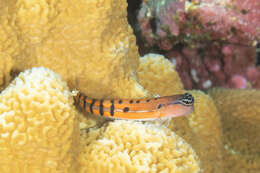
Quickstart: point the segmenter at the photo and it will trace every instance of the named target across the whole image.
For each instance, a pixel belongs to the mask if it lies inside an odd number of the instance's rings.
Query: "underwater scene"
[[[0,0],[0,173],[260,173],[260,42],[260,0]]]

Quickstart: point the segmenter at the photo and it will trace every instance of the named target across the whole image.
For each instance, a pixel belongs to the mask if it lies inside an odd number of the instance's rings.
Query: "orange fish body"
[[[193,111],[193,107],[194,99],[192,95],[188,93],[177,95],[146,99],[121,99],[113,100],[115,99],[107,100],[90,98],[82,93],[78,92],[74,98],[76,103],[83,109],[87,112],[99,116],[115,119],[141,120],[151,120],[163,118],[171,118],[175,117],[182,116],[189,114]]]

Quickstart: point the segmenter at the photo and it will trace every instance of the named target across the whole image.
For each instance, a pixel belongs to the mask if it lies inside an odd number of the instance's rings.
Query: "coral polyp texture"
[[[161,96],[165,96],[179,93],[184,92],[183,85],[177,73],[174,68],[173,64],[163,56],[158,54],[152,54],[152,53],[144,56],[140,58],[140,62],[139,66],[137,70],[137,76],[141,85],[152,94],[158,94]],[[158,84],[155,88],[154,84],[156,83]],[[167,86],[171,86],[172,87],[167,87]],[[171,78],[169,77],[172,76]]]
[[[186,89],[198,88],[199,89],[207,89],[216,86],[234,88],[260,88],[260,81],[259,83],[260,72],[259,67],[256,66],[256,50],[257,43],[260,39],[260,5],[258,0],[238,0],[234,1],[226,0],[209,1],[203,0],[199,1],[169,0],[149,0],[143,2],[138,14],[138,23],[135,31],[139,35],[140,51],[143,54],[151,51],[163,53],[168,58],[176,64],[176,69],[180,75]]]
[[[49,70],[44,68],[35,68],[21,73],[0,95],[0,173],[37,172],[74,172],[78,169],[74,161],[78,151],[77,147],[79,140],[79,129],[77,123],[77,119],[70,91],[66,83],[61,80],[60,76]]]
[[[85,133],[82,143],[86,148],[81,152],[85,155],[81,155],[80,162],[82,169],[80,172],[95,172],[99,173],[108,172],[193,172],[195,173],[200,172],[199,160],[196,154],[192,148],[187,142],[167,128],[148,123],[144,124],[132,121],[122,121],[111,122],[101,128],[91,130],[87,135]]]

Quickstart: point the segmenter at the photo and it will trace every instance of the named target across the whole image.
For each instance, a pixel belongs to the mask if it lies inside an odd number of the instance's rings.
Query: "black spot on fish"
[[[125,107],[123,110],[123,112],[128,112],[129,111],[129,107]]]
[[[157,107],[157,109],[160,109],[162,106],[162,104],[159,104]]]

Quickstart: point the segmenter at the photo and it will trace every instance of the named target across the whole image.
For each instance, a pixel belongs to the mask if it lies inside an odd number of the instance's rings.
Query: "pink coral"
[[[252,67],[248,67],[246,71],[246,75],[249,80],[251,81],[252,85],[260,86],[260,80],[259,82],[260,77],[260,73],[259,69],[253,66]]]
[[[237,43],[241,43],[241,37],[244,41],[246,40],[251,41],[256,39],[260,39],[260,5],[259,0],[219,0],[213,1],[201,0],[200,7],[192,12],[199,14],[200,21],[206,30],[219,36],[224,38],[232,42],[233,41]]]
[[[248,82],[245,77],[244,77],[240,75],[234,75],[229,82],[230,82],[230,86],[234,88],[238,88],[243,89],[248,87]]]
[[[203,0],[190,2],[178,0],[173,1],[165,0],[156,1],[152,0],[148,0],[147,3],[143,3],[138,16],[138,21],[140,25],[140,32],[142,40],[141,53],[151,52],[151,49],[163,53],[174,62],[176,62],[176,68],[180,75],[186,89],[196,88],[205,89],[215,86],[230,87],[239,88],[243,86],[237,84],[237,80],[236,75],[240,75],[242,80],[238,80],[247,83],[242,87],[249,87],[260,88],[260,83],[257,79],[260,75],[259,69],[255,67],[256,47],[256,40],[260,40],[260,3],[256,0],[248,0],[244,1],[240,0],[235,1],[227,0]]]
[[[158,10],[158,16],[160,19],[161,20],[157,20],[157,25],[162,27],[158,27],[158,30],[156,31],[157,35],[161,36],[160,32],[161,33],[166,33],[162,36],[166,36],[168,34],[165,32],[170,32],[172,35],[177,36],[180,34],[180,21],[183,22],[185,21],[185,15],[184,17],[185,9],[185,1],[171,1],[167,0],[163,2],[165,3],[159,3],[161,4],[160,8],[163,10]],[[168,15],[169,13],[175,15]]]

